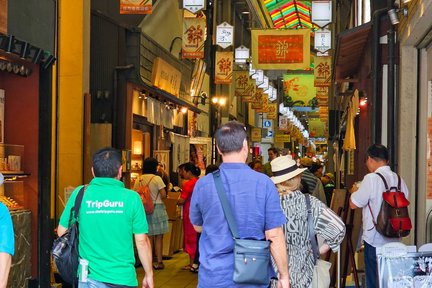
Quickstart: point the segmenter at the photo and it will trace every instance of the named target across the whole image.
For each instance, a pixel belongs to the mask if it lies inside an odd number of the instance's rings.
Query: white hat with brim
[[[290,179],[291,179],[300,174],[308,168],[299,168],[297,165],[296,161],[291,158],[293,157],[287,156],[281,156],[276,158],[270,162],[271,167],[273,176],[271,177],[272,181],[276,184],[281,183]]]

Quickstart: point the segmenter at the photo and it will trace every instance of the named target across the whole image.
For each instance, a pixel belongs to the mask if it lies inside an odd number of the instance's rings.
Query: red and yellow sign
[[[254,142],[261,142],[262,134],[261,128],[255,128],[255,127],[251,129],[251,141]]]
[[[256,109],[254,110],[258,113],[267,113],[268,111],[268,95],[266,93],[262,93],[261,100],[261,108]],[[261,89],[260,87],[259,89]]]
[[[314,86],[319,87],[329,87],[331,83],[331,64],[332,62],[331,57],[314,57],[314,73],[315,79]]]
[[[8,1],[6,0],[0,0],[0,33],[6,34],[7,36],[7,25],[8,7]]]
[[[188,17],[183,19],[183,26],[182,49],[182,58],[188,58],[192,59],[204,57],[204,43],[206,39],[206,25],[205,18],[198,17]]]
[[[314,103],[316,94],[316,87],[314,87],[314,75],[312,74],[296,73],[284,74],[284,98],[283,100],[284,106],[292,107],[293,106],[304,106],[309,107],[316,106],[316,103]]]
[[[267,30],[252,30],[252,62],[254,69],[274,70],[287,69],[306,69],[310,68],[310,29],[284,30],[279,30],[269,29]]]
[[[233,52],[221,52],[217,51],[216,53],[215,62],[215,84],[231,84],[232,80],[233,70]]]
[[[252,106],[251,104],[252,109],[262,109],[263,107],[263,102],[262,98],[264,97],[263,90],[262,88],[256,88],[255,93],[252,98]]]
[[[180,88],[181,80],[181,72],[176,69],[172,66],[160,58],[156,57],[153,63],[152,76],[152,84],[157,87],[173,95],[178,97]]]
[[[120,0],[120,14],[152,14],[152,0]]]
[[[276,103],[270,103],[268,104],[267,113],[267,119],[274,120],[278,119],[277,118],[278,112],[278,104]]]

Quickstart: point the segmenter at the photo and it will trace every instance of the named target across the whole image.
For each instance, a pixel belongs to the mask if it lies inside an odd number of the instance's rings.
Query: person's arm
[[[350,196],[349,203],[349,205],[351,209],[356,209],[360,207],[357,207],[352,201]]]
[[[67,228],[63,227],[60,223],[57,228],[57,233],[58,237],[61,237],[67,230]]]
[[[0,288],[5,288],[7,287],[8,277],[11,265],[12,260],[11,262],[12,257],[9,253],[1,252],[0,253]]]
[[[278,287],[282,288],[286,288],[290,287],[289,283],[288,260],[287,251],[284,234],[282,228],[283,227],[278,227],[268,230],[265,232],[267,240],[271,241],[270,248],[271,255],[272,255],[276,264],[279,274]]]
[[[145,276],[142,283],[142,287],[149,288],[153,288],[154,286],[153,276],[152,263],[152,251],[150,242],[149,237],[145,234],[135,234],[134,236],[137,249],[138,255],[143,267],[145,272]]]
[[[165,188],[163,188],[159,190],[159,192],[161,196],[161,198],[166,198],[167,197],[167,193]]]

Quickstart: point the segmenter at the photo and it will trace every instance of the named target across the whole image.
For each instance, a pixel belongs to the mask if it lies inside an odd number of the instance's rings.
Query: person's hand
[[[278,280],[277,283],[277,287],[280,288],[288,288],[290,287],[289,280],[288,278],[282,278]]]
[[[153,277],[151,276],[145,275],[142,283],[142,287],[145,288],[154,288],[154,286]]]

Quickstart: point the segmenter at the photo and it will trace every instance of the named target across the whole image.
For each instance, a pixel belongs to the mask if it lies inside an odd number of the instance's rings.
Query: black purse
[[[270,241],[264,240],[240,239],[239,237],[237,228],[230,205],[227,199],[223,185],[220,176],[220,171],[218,170],[213,173],[214,179],[221,204],[227,221],[234,240],[234,268],[233,281],[238,284],[256,284],[264,285],[270,283],[269,266],[270,268]]]
[[[83,186],[79,191],[75,201],[74,207],[71,209],[70,214],[68,228],[65,233],[54,241],[52,250],[52,254],[58,273],[64,281],[78,288],[78,279],[77,274],[79,258],[78,243],[79,230],[78,227],[78,217],[81,204],[86,186]],[[72,217],[75,217],[76,221],[71,225]]]

